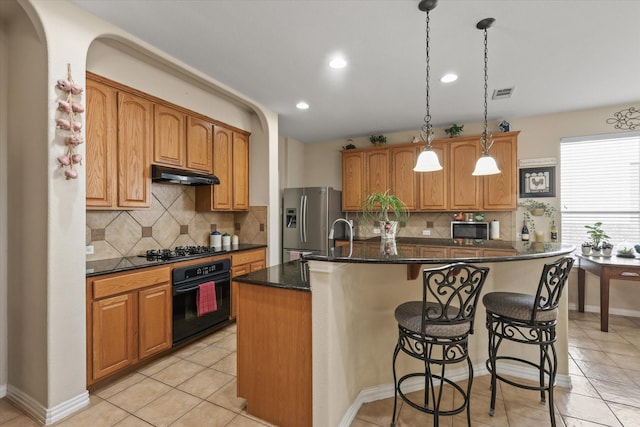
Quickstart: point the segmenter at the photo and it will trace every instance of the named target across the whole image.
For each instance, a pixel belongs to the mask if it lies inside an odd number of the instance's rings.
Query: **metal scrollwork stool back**
[[[541,403],[545,404],[545,392],[547,392],[551,425],[556,426],[553,403],[553,392],[557,370],[557,356],[555,348],[558,305],[574,261],[573,257],[565,257],[545,265],[535,295],[507,292],[494,292],[486,294],[483,298],[483,303],[486,309],[486,324],[488,331],[488,342],[489,358],[486,363],[491,376],[491,394],[490,415],[494,416],[496,395],[496,382],[499,380],[511,385],[525,389],[540,391]],[[524,384],[501,376],[497,371],[497,361],[506,361],[516,367],[524,365],[535,368],[539,374],[539,380],[537,385]],[[503,340],[525,344],[539,346],[539,360],[533,361],[509,355],[497,355]]]
[[[466,263],[457,263],[423,271],[423,292],[422,301],[412,301],[401,304],[395,309],[395,317],[398,323],[399,336],[393,356],[393,371],[395,391],[394,407],[391,427],[396,425],[398,395],[410,406],[420,411],[434,415],[434,426],[438,427],[439,415],[454,415],[467,410],[467,419],[470,427],[469,398],[473,377],[473,370],[468,351],[468,337],[473,331],[473,324],[480,293],[489,272],[489,267],[479,267]],[[424,371],[409,373],[398,379],[396,371],[396,360],[400,351],[424,362]],[[446,366],[466,361],[469,375],[466,390],[446,376]],[[449,386],[462,397],[462,403],[458,407],[441,409],[443,389]],[[405,381],[421,376],[423,382],[408,383],[404,385],[425,387],[418,402],[412,400],[401,387]]]

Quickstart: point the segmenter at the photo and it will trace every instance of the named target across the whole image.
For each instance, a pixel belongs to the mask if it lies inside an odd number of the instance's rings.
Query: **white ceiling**
[[[278,113],[280,134],[306,143],[413,129],[421,127],[425,110],[425,13],[418,9],[416,0],[71,0],[78,5],[259,102]],[[474,25],[487,16],[497,20],[489,30],[489,95],[495,89],[516,86],[511,99],[488,101],[489,121],[617,104],[640,103],[640,0],[441,0],[431,14],[431,111],[434,127],[483,120],[483,34]],[[350,64],[343,70],[332,70],[326,65],[334,53],[342,53]],[[457,82],[445,85],[438,78],[451,71],[460,75]],[[304,112],[296,109],[295,104],[302,99],[312,106]]]

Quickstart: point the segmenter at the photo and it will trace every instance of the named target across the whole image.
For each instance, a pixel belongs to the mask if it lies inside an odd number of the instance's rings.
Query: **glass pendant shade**
[[[413,170],[416,172],[429,172],[442,170],[443,168],[440,163],[437,155],[430,147],[426,147],[420,154],[417,159],[416,164]]]
[[[483,154],[477,161],[472,176],[480,176],[497,174],[501,173],[494,158],[487,154]]]

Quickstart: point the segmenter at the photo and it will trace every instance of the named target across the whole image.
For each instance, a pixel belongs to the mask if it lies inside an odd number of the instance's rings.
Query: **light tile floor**
[[[270,425],[247,414],[244,401],[236,397],[235,325],[231,325],[164,358],[147,365],[106,387],[91,393],[89,406],[59,422],[55,426],[107,426],[238,427],[262,427]],[[572,390],[555,387],[555,406],[557,425],[565,427],[619,426],[640,426],[640,318],[610,316],[610,332],[600,332],[598,314],[571,312],[569,330],[570,373],[573,386]],[[500,383],[495,417],[488,416],[490,394],[489,377],[485,375],[474,379],[471,406],[472,425],[479,427],[537,427],[550,425],[547,407],[539,403],[539,393],[519,389]],[[356,427],[389,426],[393,404],[393,398],[363,404],[351,426]],[[0,426],[40,426],[5,399],[0,399]],[[432,418],[400,403],[399,427],[432,426]],[[441,417],[440,425],[448,427],[466,426],[466,415],[460,414],[453,417]]]

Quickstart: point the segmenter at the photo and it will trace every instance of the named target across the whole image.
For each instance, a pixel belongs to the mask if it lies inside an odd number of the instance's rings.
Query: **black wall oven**
[[[173,298],[173,346],[181,344],[194,339],[229,323],[231,303],[230,290],[230,259],[224,259],[215,261],[175,268],[172,274]],[[198,316],[197,302],[198,292],[200,285],[214,280],[217,306],[217,310]]]

